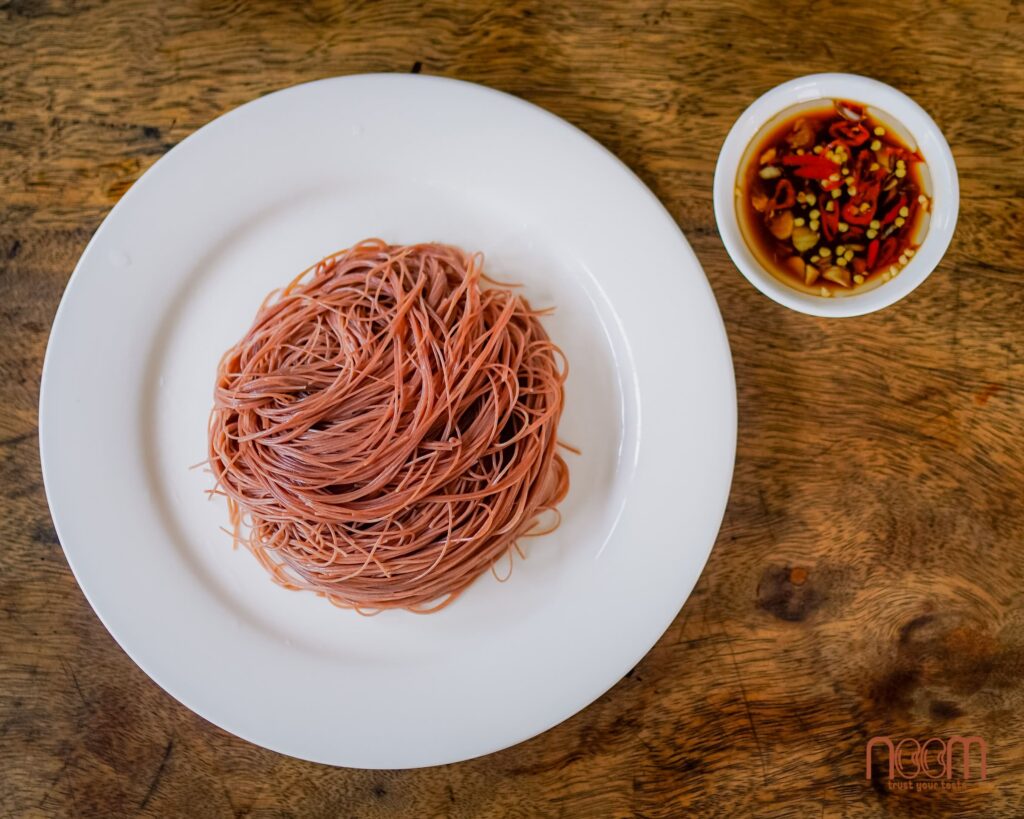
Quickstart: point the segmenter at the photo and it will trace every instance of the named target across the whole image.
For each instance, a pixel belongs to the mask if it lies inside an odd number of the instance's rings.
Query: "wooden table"
[[[819,4],[723,0],[568,3],[510,0],[504,3],[239,3],[86,3],[16,0],[0,5],[0,687],[0,810],[4,815],[371,816],[729,816],[1024,815],[1024,546],[1022,390],[1024,331],[1024,24],[1019,3]],[[52,527],[40,478],[36,429],[39,374],[51,318],[78,255],[111,206],[158,156],[213,117],[266,92],[315,78],[367,71],[419,71],[475,81],[519,95],[577,124],[620,156],[660,197],[694,245],[721,305],[735,358],[741,424],[735,482],[718,543],[695,592],[662,640],[623,681],[586,710],[529,743],[469,763],[418,771],[336,770],[279,756],[227,735],[170,699],[124,655],[97,620],[71,575]],[[710,190],[717,151],[734,119],[758,94],[793,76],[823,70],[863,71],[901,87],[932,113],[950,141],[962,176],[961,217],[952,248],[935,274],[905,301],[876,315],[822,321],[785,310],[756,293],[731,265],[715,229]],[[869,737],[946,737],[958,733],[984,737],[990,774],[961,792],[889,792],[881,763],[866,780],[863,754]]]

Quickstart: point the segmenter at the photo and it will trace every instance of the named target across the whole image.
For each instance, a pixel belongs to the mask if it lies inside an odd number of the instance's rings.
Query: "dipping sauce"
[[[891,128],[874,117],[866,106],[851,101],[822,101],[821,107],[805,108],[763,131],[748,149],[737,185],[739,223],[747,244],[762,265],[777,278],[796,289],[821,296],[845,295],[883,283],[899,273],[916,251],[926,231],[930,200],[924,184],[925,164],[919,153],[907,146]]]

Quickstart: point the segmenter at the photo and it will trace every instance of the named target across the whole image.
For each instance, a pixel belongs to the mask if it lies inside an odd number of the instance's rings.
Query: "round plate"
[[[322,763],[369,768],[413,767],[457,761],[504,748],[552,727],[592,702],[640,660],[672,621],[700,574],[721,522],[731,480],[736,432],[735,389],[727,339],[711,290],[692,250],[664,208],[633,174],[601,146],[562,120],[516,98],[471,84],[421,76],[369,75],[317,81],[260,98],[208,124],[158,161],[115,207],[85,250],[60,305],[47,350],[40,401],[40,445],[47,495],[61,542],[78,582],[107,629],[144,671],[180,702],[224,729],[273,750]],[[372,618],[336,608],[314,595],[279,589],[245,549],[231,549],[225,504],[204,495],[212,476],[194,465],[206,456],[206,427],[217,359],[246,330],[265,294],[331,251],[371,235],[399,244],[435,240],[485,252],[488,274],[521,285],[533,304],[557,307],[545,324],[571,363],[560,437],[583,451],[569,458],[572,486],[558,531],[523,543],[527,552],[504,584],[486,573],[454,604],[432,616],[390,610]]]

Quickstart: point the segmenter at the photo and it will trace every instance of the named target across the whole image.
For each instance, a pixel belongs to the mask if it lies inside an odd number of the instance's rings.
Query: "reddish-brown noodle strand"
[[[525,299],[507,288],[483,287],[482,258],[442,244],[395,246],[370,239],[322,260],[263,303],[250,330],[220,361],[209,428],[209,456],[219,492],[226,495],[233,529],[277,582],[289,588],[313,590],[339,606],[370,612],[393,607],[428,613],[444,606],[512,549],[519,537],[537,532],[538,518],[565,498],[570,478],[556,440],[567,364]]]

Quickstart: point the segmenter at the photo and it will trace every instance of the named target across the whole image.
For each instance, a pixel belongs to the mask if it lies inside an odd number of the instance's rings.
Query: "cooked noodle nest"
[[[553,530],[559,519],[556,507],[568,493],[569,475],[556,438],[568,366],[524,296],[485,277],[482,256],[443,244],[392,245],[369,239],[322,260],[266,299],[246,335],[225,353],[219,363],[209,429],[209,463],[216,478],[215,493],[226,495],[234,539],[245,544],[278,583],[288,588],[313,590],[336,605],[369,613],[396,607],[426,614],[448,605],[479,575],[519,549],[516,539]]]

